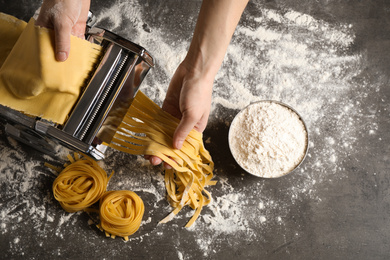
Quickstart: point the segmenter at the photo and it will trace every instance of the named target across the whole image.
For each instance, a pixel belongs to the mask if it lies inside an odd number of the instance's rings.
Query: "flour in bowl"
[[[303,159],[307,148],[308,138],[307,132],[304,124],[296,112],[285,106],[276,102],[268,101],[262,101],[250,105],[240,112],[235,118],[230,126],[229,137],[229,143],[232,154],[239,165],[248,172],[254,175],[262,177],[271,178],[279,177],[288,173],[298,166]]]

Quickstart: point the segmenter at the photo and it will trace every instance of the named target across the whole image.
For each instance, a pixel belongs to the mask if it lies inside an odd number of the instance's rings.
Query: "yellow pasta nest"
[[[178,150],[172,147],[172,140],[173,134],[179,123],[179,120],[163,110],[143,93],[139,91],[121,124],[112,141],[110,147],[130,154],[139,155],[153,155],[159,157],[173,167],[173,169],[165,171],[165,183],[168,195],[168,200],[175,210],[159,223],[165,223],[170,221],[186,204],[196,210],[191,220],[187,223],[186,227],[190,227],[198,217],[203,206],[209,204],[211,200],[211,196],[205,189],[206,186],[215,184],[216,182],[212,181],[214,165],[210,155],[203,145],[202,134],[194,130],[192,130],[183,145],[182,149]]]
[[[74,159],[69,154],[68,158],[72,164],[67,165],[60,173],[53,183],[53,191],[55,199],[59,202],[64,210],[68,212],[74,212],[82,210],[91,206],[99,200],[106,190],[107,184],[112,175],[112,174],[108,177],[106,173],[97,163],[97,162],[87,157],[80,158],[77,153],[75,155],[76,159]]]
[[[142,199],[134,192],[125,190],[115,191],[106,191],[107,184],[113,173],[109,176],[95,161],[87,157],[81,157],[75,152],[75,158],[68,154],[69,164],[65,165],[65,169],[61,171],[53,184],[53,192],[56,199],[67,212],[74,212],[82,210],[95,211],[88,208],[93,204],[100,200],[99,210],[100,222],[97,226],[101,230],[105,231],[107,236],[115,237],[120,236],[127,240],[129,236],[136,232],[140,227],[144,211],[144,205]],[[60,170],[50,164],[45,164],[49,167],[59,172]]]
[[[106,232],[106,235],[115,238],[115,236],[121,236],[127,241],[129,236],[136,232],[140,227],[144,211],[144,204],[140,197],[134,192],[126,190],[120,190],[118,191],[108,191],[100,198],[100,223],[98,227]]]

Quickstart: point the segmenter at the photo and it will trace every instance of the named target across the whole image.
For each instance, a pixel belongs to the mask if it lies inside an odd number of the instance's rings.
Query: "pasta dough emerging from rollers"
[[[173,167],[173,169],[165,171],[165,183],[169,201],[174,210],[164,219],[159,223],[165,223],[170,221],[186,204],[196,210],[193,216],[185,227],[190,227],[198,217],[203,207],[211,202],[211,196],[205,189],[206,186],[215,184],[216,182],[211,180],[213,176],[212,172],[214,165],[210,155],[204,147],[202,140],[202,134],[193,129],[185,141],[181,150],[174,149],[171,145],[174,131],[179,123],[178,119],[167,113],[140,91],[139,91],[134,100],[112,141],[110,146],[118,150],[132,154],[139,155],[144,154],[158,156]]]
[[[56,123],[63,124],[79,96],[81,90],[93,69],[94,65],[99,59],[101,50],[100,46],[78,38],[71,35],[71,49],[67,61],[63,62],[59,62],[55,60],[54,40],[54,32],[46,28],[35,26],[35,20],[31,19],[16,42],[0,69],[0,104],[33,116],[38,116]],[[6,30],[3,21],[0,30]],[[0,41],[0,45],[6,44]]]
[[[53,184],[53,193],[55,198],[61,205],[64,210],[68,212],[74,212],[86,209],[98,201],[105,192],[106,190],[107,184],[112,175],[112,174],[108,177],[105,171],[98,165],[96,161],[86,157],[81,158],[76,154],[76,159],[74,160],[69,154],[68,159],[72,162],[58,175]]]
[[[127,241],[129,236],[136,232],[140,227],[144,211],[144,204],[140,197],[134,192],[126,190],[120,190],[118,191],[108,191],[100,198],[100,223],[98,227],[106,232],[106,235],[115,238],[115,236],[121,236]]]

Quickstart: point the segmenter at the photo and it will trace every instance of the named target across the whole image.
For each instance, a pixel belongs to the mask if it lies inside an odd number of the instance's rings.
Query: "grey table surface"
[[[55,176],[44,164],[55,160],[17,142],[0,132],[0,258],[5,259],[294,259],[388,259],[390,255],[390,174],[390,110],[390,53],[390,3],[386,1],[351,0],[347,1],[274,1],[251,1],[244,12],[215,81],[212,109],[208,126],[204,133],[205,144],[215,162],[215,179],[219,184],[209,188],[214,201],[203,210],[195,225],[187,230],[184,226],[193,212],[189,209],[183,209],[174,220],[163,225],[157,223],[172,210],[165,198],[165,190],[161,168],[149,166],[142,158],[109,149],[101,164],[104,169],[115,173],[109,184],[109,190],[128,189],[137,192],[145,202],[145,214],[139,231],[130,237],[129,241],[108,238],[89,221],[88,213],[65,213],[52,196],[51,186]],[[162,103],[170,78],[185,55],[189,45],[201,1],[118,1],[97,0],[92,3],[91,9],[97,17],[97,25],[108,29],[145,47],[156,60],[156,66],[147,76],[141,89],[158,104]],[[263,179],[248,175],[235,163],[229,151],[227,136],[230,123],[238,111],[250,103],[263,99],[272,99],[284,102],[295,108],[307,123],[310,135],[309,152],[305,161],[295,173],[277,179]],[[22,1],[0,0],[0,11],[28,21],[40,5],[40,1]],[[58,157],[63,159],[68,151],[59,148]]]

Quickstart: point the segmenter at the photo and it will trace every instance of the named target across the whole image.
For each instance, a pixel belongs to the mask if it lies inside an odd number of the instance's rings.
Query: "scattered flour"
[[[245,23],[238,26],[221,69],[217,75],[213,91],[213,102],[209,125],[225,125],[231,121],[225,110],[240,110],[254,102],[262,100],[279,100],[293,107],[301,114],[307,125],[311,139],[308,159],[295,174],[299,180],[291,179],[292,185],[277,192],[284,198],[275,201],[275,193],[268,190],[266,182],[249,182],[246,175],[232,177],[216,168],[215,173],[218,184],[211,190],[214,201],[202,211],[200,218],[188,231],[196,235],[195,244],[210,260],[216,251],[211,244],[217,240],[224,244],[227,239],[232,248],[242,243],[263,242],[267,240],[263,235],[277,226],[282,234],[285,221],[292,215],[299,202],[308,197],[314,202],[322,202],[315,189],[324,180],[329,181],[337,171],[339,179],[343,177],[343,169],[335,164],[349,156],[357,139],[356,118],[360,119],[359,102],[366,97],[357,94],[355,99],[350,99],[348,93],[356,90],[356,82],[352,81],[361,71],[362,54],[347,52],[356,37],[350,24],[332,24],[296,11],[283,12],[262,7],[257,7],[262,15],[254,18],[248,13],[244,14]],[[41,162],[33,161],[26,162],[26,156],[13,141],[8,141],[8,149],[4,144],[0,152],[0,178],[6,202],[0,206],[0,234],[13,236],[12,242],[17,241],[20,234],[14,233],[18,222],[27,221],[36,229],[35,238],[43,248],[48,230],[54,230],[54,235],[61,238],[68,227],[80,220],[79,215],[59,213],[51,194],[47,189],[47,183],[55,176],[48,176],[48,171],[42,168]],[[145,47],[156,60],[156,66],[148,75],[142,85],[143,91],[157,103],[162,103],[171,77],[179,64],[185,56],[191,39],[173,35],[170,30],[164,31],[164,26],[153,26],[148,15],[144,16],[139,2],[117,0],[109,7],[97,13],[98,24]],[[108,150],[104,165],[105,169],[115,169],[115,174],[121,181],[110,181],[109,185],[142,193],[147,199],[151,217],[144,220],[145,240],[150,232],[155,237],[164,237],[164,232],[152,226],[162,219],[154,217],[155,209],[165,205],[165,189],[162,175],[139,157],[129,163],[128,156]],[[378,127],[371,123],[369,129],[362,129],[366,135],[375,136]],[[177,255],[179,259],[186,259],[179,242]],[[245,182],[247,186],[238,189],[234,180]],[[335,129],[326,137],[324,128],[329,126]],[[59,148],[58,153],[64,155],[70,151]],[[231,172],[241,172],[233,164]],[[298,225],[292,234],[300,234]],[[209,139],[208,144],[212,145],[215,140]],[[133,241],[138,242],[143,240],[134,237]],[[180,230],[180,227],[172,225],[174,229]],[[145,23],[150,30],[144,30]],[[368,83],[361,81],[361,87]],[[53,161],[50,157],[44,156],[49,161]],[[370,113],[377,113],[374,108]]]
[[[206,225],[214,231],[226,234],[230,234],[239,231],[246,231],[248,226],[246,220],[242,218],[243,210],[241,203],[243,202],[244,196],[243,194],[235,193],[228,193],[228,194],[218,197],[215,200],[209,207],[212,211],[213,215],[206,214],[202,215],[202,217]],[[196,230],[197,226],[193,229]]]

